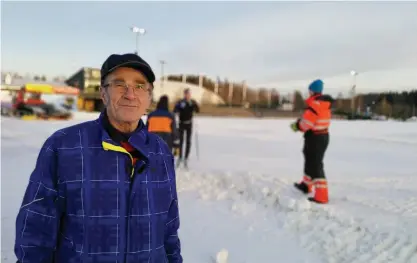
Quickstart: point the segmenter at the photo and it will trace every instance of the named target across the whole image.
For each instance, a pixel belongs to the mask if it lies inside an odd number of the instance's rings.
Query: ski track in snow
[[[190,171],[178,170],[178,191],[198,191],[202,200],[229,200],[233,202],[231,210],[244,215],[251,212],[256,212],[256,209],[268,209],[274,214],[278,221],[283,220],[283,227],[294,232],[302,245],[306,250],[322,256],[323,262],[336,263],[382,263],[386,262],[407,263],[417,263],[417,229],[415,228],[417,220],[417,199],[413,197],[404,200],[400,199],[380,199],[372,200],[367,196],[354,193],[357,197],[354,201],[349,198],[331,199],[329,204],[325,206],[312,203],[306,200],[305,196],[294,189],[291,182],[268,176],[250,173],[242,174],[222,173],[224,174],[196,173]],[[360,213],[368,214],[375,209],[392,214],[394,216],[407,216],[398,220],[393,228],[379,226],[368,221]],[[352,214],[347,215],[343,208],[353,206]],[[340,208],[335,205],[343,204]],[[415,178],[413,183],[417,183]]]

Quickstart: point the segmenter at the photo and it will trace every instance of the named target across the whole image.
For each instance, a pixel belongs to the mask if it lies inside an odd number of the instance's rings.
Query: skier
[[[319,79],[312,82],[309,86],[309,97],[306,101],[307,107],[303,113],[302,118],[291,124],[291,129],[296,132],[300,131],[304,133],[304,145],[303,152],[305,161],[304,168],[304,175],[302,181],[294,184],[296,188],[306,194],[312,193],[314,187],[314,196],[307,198],[311,201],[318,203],[326,204],[329,200],[328,195],[328,189],[327,182],[323,167],[323,160],[329,141],[329,134],[328,130],[330,125],[331,113],[331,107],[334,100],[331,96],[322,94],[323,90],[323,81]]]
[[[148,114],[147,125],[148,131],[156,134],[162,138],[167,144],[172,153],[173,148],[177,148],[179,144],[176,124],[175,117],[168,109],[169,101],[168,96],[164,95],[160,99],[156,107],[156,110]]]
[[[195,100],[191,99],[191,92],[188,88],[184,90],[184,98],[177,102],[174,109],[174,112],[179,114],[179,134],[180,138],[179,143],[179,158],[177,162],[177,168],[183,161],[185,167],[187,167],[187,161],[190,153],[191,143],[192,126],[193,114],[194,112],[199,113],[200,110],[198,105]],[[185,159],[183,160],[183,151],[184,137],[184,133],[186,133],[186,142]]]

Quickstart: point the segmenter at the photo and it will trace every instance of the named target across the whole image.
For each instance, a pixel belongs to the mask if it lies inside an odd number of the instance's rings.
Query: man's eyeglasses
[[[103,85],[103,87],[108,87],[110,86],[120,93],[124,93],[128,90],[129,86],[132,87],[135,94],[141,94],[146,93],[150,91],[151,87],[152,86],[147,83],[139,83],[131,85],[123,81],[113,81]]]

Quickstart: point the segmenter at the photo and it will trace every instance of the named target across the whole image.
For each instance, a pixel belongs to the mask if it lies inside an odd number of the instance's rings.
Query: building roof
[[[70,80],[71,79],[75,76],[81,72],[96,71],[97,71],[99,75],[100,74],[100,70],[99,68],[89,67],[83,67],[81,68],[68,77],[67,76],[66,81]]]
[[[2,74],[1,77],[1,85],[14,86],[19,86],[19,87],[29,83],[40,84],[46,84],[54,86],[69,86],[64,82],[44,81],[37,81],[32,78],[23,77],[19,78],[16,78],[12,77],[10,83],[6,83],[6,75],[8,74]]]

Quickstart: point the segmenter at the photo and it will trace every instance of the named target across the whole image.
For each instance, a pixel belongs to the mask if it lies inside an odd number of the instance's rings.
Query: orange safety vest
[[[173,120],[168,116],[150,116],[152,117],[148,117],[147,121],[148,129],[149,132],[155,132],[168,133],[172,133],[172,124]]]
[[[333,100],[330,96],[324,95],[318,94],[320,95],[314,95],[310,97],[306,100],[307,107],[302,116],[298,124],[299,128],[303,133],[310,130],[315,133],[327,133],[330,125],[331,115],[331,107]]]

